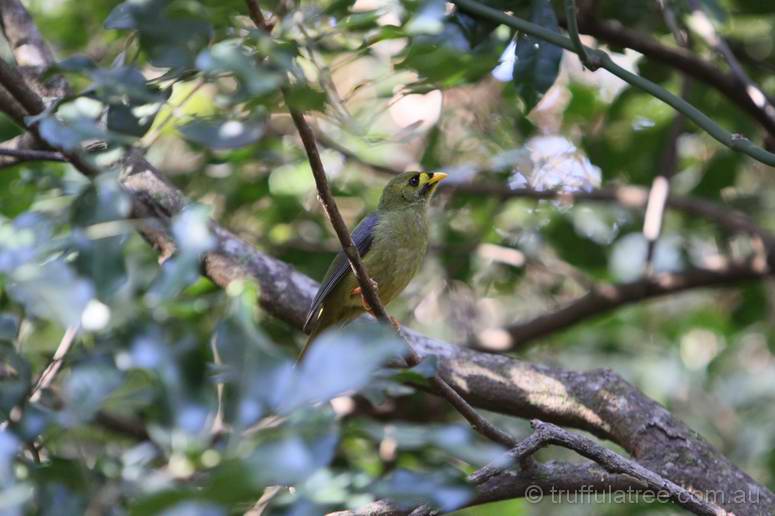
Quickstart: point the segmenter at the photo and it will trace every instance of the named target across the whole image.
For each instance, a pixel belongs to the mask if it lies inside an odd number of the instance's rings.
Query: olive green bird
[[[394,177],[384,188],[377,210],[363,219],[352,233],[352,239],[360,254],[370,277],[377,286],[380,300],[387,305],[402,292],[420,268],[428,246],[428,221],[427,210],[428,202],[440,181],[447,177],[445,173],[407,172]],[[362,296],[361,290],[344,253],[340,251],[332,261],[308,312],[304,328],[309,337],[299,359],[301,359],[317,336],[330,327],[346,324],[365,312],[372,312]]]

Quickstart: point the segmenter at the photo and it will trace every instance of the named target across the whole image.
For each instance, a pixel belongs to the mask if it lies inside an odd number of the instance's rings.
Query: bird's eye
[[[419,184],[419,174],[417,174],[413,176],[412,177],[409,181],[409,185],[413,187],[417,187]]]

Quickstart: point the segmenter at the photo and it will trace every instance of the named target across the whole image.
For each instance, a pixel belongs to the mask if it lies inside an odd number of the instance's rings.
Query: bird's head
[[[382,210],[398,209],[420,205],[425,206],[435,190],[439,182],[446,178],[447,174],[439,172],[406,172],[396,176],[388,182],[383,191],[379,206]]]

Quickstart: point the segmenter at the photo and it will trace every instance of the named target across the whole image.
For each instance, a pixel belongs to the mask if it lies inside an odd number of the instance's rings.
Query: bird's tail
[[[299,355],[296,360],[297,366],[302,360],[310,348],[316,338],[318,337],[322,330],[322,325],[318,324],[313,328],[308,337],[306,342],[303,347]]]

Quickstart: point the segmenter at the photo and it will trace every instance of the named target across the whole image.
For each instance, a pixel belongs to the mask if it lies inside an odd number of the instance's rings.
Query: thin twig
[[[685,116],[679,112],[675,116],[671,124],[663,153],[660,160],[659,174],[653,179],[645,212],[642,233],[647,243],[646,255],[644,262],[644,275],[649,276],[654,272],[654,259],[657,241],[661,234],[667,203],[671,188],[671,181],[678,167],[678,141],[685,129]],[[677,44],[689,49],[690,41],[687,35],[678,24],[674,11],[664,0],[658,0],[658,4]],[[682,77],[681,86],[681,98],[688,98],[691,85],[691,79],[687,77]]]
[[[41,396],[43,391],[52,383],[73,343],[78,331],[78,326],[72,326],[67,328],[53,356],[51,361],[41,374],[32,391],[29,397],[30,402],[37,402]]]
[[[584,66],[593,71],[599,67],[599,63],[591,63],[590,56],[586,51],[584,46],[580,39],[577,18],[577,9],[575,0],[564,0],[565,13],[567,22],[567,29],[570,39],[574,46],[575,51]]]
[[[753,81],[743,68],[724,38],[719,34],[703,6],[698,0],[689,0],[689,5],[692,11],[689,21],[689,26],[693,28],[708,45],[726,61],[732,73],[738,80],[743,87],[745,93],[755,105],[764,111],[770,118],[775,119],[775,106],[772,99]]]
[[[775,166],[775,154],[753,144],[750,140],[739,134],[730,133],[717,124],[714,120],[696,107],[653,82],[629,71],[615,63],[609,54],[600,50],[584,47],[587,53],[600,62],[600,66],[626,82],[649,93],[685,115],[719,142],[733,150],[743,153],[767,165]],[[575,53],[575,46],[570,39],[541,26],[484,5],[474,0],[452,0],[452,2],[472,14],[511,27]]]
[[[602,466],[610,473],[628,475],[645,483],[647,487],[662,497],[666,498],[696,514],[714,516],[728,514],[723,509],[700,498],[690,491],[653,472],[634,461],[627,459],[590,439],[579,434],[567,431],[555,425],[538,420],[532,420],[531,425],[534,430],[532,434],[520,442],[508,453],[513,462],[523,463],[540,449],[550,445],[556,445],[572,450]],[[502,466],[490,466],[483,467],[470,477],[476,483],[482,483],[502,470]]]
[[[0,147],[0,156],[7,156],[17,158],[16,163],[27,161],[66,161],[66,159],[60,152],[39,150],[17,149],[4,148]]]

